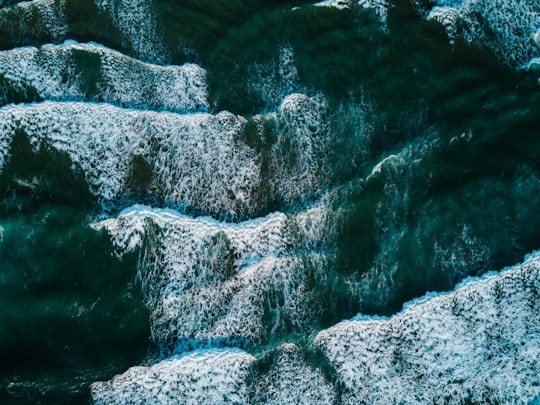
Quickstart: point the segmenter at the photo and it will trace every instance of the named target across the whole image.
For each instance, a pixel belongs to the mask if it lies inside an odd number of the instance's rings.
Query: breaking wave
[[[338,380],[344,387],[342,404],[365,402],[376,403],[411,403],[482,402],[519,403],[537,399],[540,395],[536,371],[540,363],[538,348],[539,327],[540,257],[535,253],[522,264],[497,274],[491,274],[465,282],[452,293],[434,294],[408,304],[401,313],[389,319],[362,317],[343,322],[318,334],[313,342],[327,357],[337,373]]]
[[[115,51],[94,43],[81,44],[73,41],[67,41],[61,45],[44,45],[40,48],[30,47],[21,48],[0,52],[0,71],[13,87],[21,91],[28,87],[34,88],[41,99],[56,100],[84,100],[116,103],[125,107],[137,107],[180,112],[201,112],[209,109],[205,70],[196,65],[188,64],[181,66],[161,66],[144,63]]]

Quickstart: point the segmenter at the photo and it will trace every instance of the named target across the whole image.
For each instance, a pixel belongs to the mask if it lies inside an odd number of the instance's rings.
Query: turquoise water
[[[135,0],[77,1],[0,2],[0,394],[0,403],[330,403],[523,402],[538,398],[538,285],[534,261],[497,282],[458,287],[463,280],[522,262],[524,255],[540,248],[539,86],[538,70],[526,64],[540,55],[540,7],[533,1],[497,2],[345,1],[316,5],[306,1],[203,1]],[[445,371],[425,385],[431,369],[415,357],[414,341],[425,342],[424,358],[440,356]],[[403,305],[430,292],[450,292],[453,307],[434,298],[415,312],[401,312]],[[409,397],[362,371],[380,369],[416,394]],[[492,357],[514,365],[480,381],[470,370],[490,370]],[[482,354],[463,352],[455,343],[470,339]],[[449,312],[442,325],[416,327]],[[452,364],[452,353],[462,357],[463,370]],[[392,351],[391,360],[366,352]],[[526,295],[528,307],[515,304]]]

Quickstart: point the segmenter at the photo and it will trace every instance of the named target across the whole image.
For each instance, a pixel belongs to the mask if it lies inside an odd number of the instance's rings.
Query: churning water
[[[540,121],[540,3],[536,0],[349,0],[304,1],[44,0],[22,1],[0,0],[0,404],[17,404],[244,404],[535,403],[540,401],[540,275]]]

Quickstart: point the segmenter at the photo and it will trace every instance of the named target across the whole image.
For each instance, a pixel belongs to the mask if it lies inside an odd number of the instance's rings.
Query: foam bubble
[[[346,321],[319,333],[315,339],[315,344],[327,357],[337,372],[339,382],[344,388],[342,403],[417,403],[440,403],[449,401],[480,403],[494,402],[503,403],[525,403],[540,396],[537,371],[540,366],[540,310],[540,255],[534,255],[522,264],[496,275],[492,274],[463,284],[453,292],[425,298],[409,305],[403,312],[388,320],[370,319]]]
[[[245,352],[238,350],[203,350],[163,360],[151,366],[140,366],[134,367],[106,382],[96,382],[91,385],[91,393],[94,404],[176,404],[180,401],[187,404],[249,403],[248,388],[246,382],[254,357]]]
[[[117,199],[133,188],[130,184],[135,181],[143,182],[139,186],[171,205],[183,205],[211,213],[242,214],[250,208],[252,190],[259,183],[259,169],[257,165],[255,152],[237,139],[244,129],[246,120],[225,111],[216,115],[204,114],[182,115],[170,113],[126,110],[104,104],[44,102],[38,104],[9,106],[0,110],[2,130],[0,140],[0,151],[3,164],[6,157],[7,146],[17,129],[24,130],[35,149],[44,144],[69,154],[71,160],[82,168],[92,191],[104,203]]]
[[[99,9],[108,13],[112,18],[114,23],[121,33],[124,40],[124,46],[131,50],[136,57],[141,59],[159,63],[163,63],[168,57],[167,52],[161,40],[161,36],[158,30],[153,9],[153,2],[150,0],[95,0],[95,4]]]
[[[105,220],[96,224],[95,227],[107,229],[120,252],[127,252],[142,246],[144,234],[152,229],[149,221],[160,229],[161,241],[156,241],[162,251],[158,256],[167,261],[166,267],[170,267],[170,274],[163,275],[166,283],[173,282],[177,290],[184,290],[185,286],[193,284],[204,285],[204,279],[212,275],[200,274],[201,280],[194,280],[191,267],[207,259],[196,253],[220,242],[227,244],[227,249],[235,252],[232,265],[238,269],[259,261],[266,256],[280,256],[286,252],[287,242],[287,217],[281,213],[270,214],[265,217],[238,223],[226,223],[207,217],[194,218],[166,209],[159,209],[141,205],[135,205],[121,212],[118,217]],[[213,272],[212,265],[206,271]],[[191,262],[186,262],[186,258],[190,258]],[[217,236],[218,240],[212,240]]]
[[[381,23],[385,24],[387,19],[388,9],[391,5],[385,0],[358,0],[358,6],[364,9],[373,10],[379,19]]]
[[[87,99],[98,101],[116,102],[124,106],[138,106],[182,112],[194,112],[207,110],[209,106],[207,99],[206,72],[197,65],[191,64],[164,67],[143,63],[120,53],[94,43],[82,44],[72,41],[67,41],[62,45],[45,45],[39,48],[27,47],[0,52],[0,72],[14,85],[23,89],[28,86],[35,88],[40,96],[45,99],[67,100],[72,99]],[[83,66],[89,63],[93,65]]]
[[[313,299],[309,295],[301,261],[292,257],[273,258],[268,257],[246,268],[236,276],[224,282],[205,287],[194,286],[187,292],[176,292],[166,295],[158,301],[151,318],[152,336],[153,340],[163,352],[183,352],[186,348],[216,345],[250,346],[265,343],[273,336],[292,331],[299,331],[315,319],[312,308],[305,306]],[[269,306],[268,300],[273,302],[274,307]],[[169,284],[168,288],[176,288]]]
[[[152,313],[151,321],[152,339],[165,354],[203,346],[260,344],[272,336],[304,329],[314,322],[320,312],[314,292],[309,290],[306,278],[310,267],[305,264],[310,261],[309,243],[302,245],[295,241],[308,239],[313,233],[300,234],[306,222],[315,225],[320,217],[319,207],[304,213],[301,220],[281,214],[272,214],[266,217],[234,224],[225,223],[208,218],[192,218],[169,211],[135,205],[115,218],[97,223],[94,227],[107,229],[120,253],[142,247],[143,251],[139,266],[144,291]],[[315,254],[312,259],[319,260],[319,255]]]
[[[321,370],[311,366],[306,359],[302,349],[292,343],[287,343],[280,346],[271,354],[272,358],[269,369],[257,377],[254,389],[253,403],[276,404],[330,404],[337,403],[337,398],[334,386],[327,380]]]

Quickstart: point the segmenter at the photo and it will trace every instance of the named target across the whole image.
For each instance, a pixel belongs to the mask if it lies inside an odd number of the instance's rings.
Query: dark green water
[[[174,166],[181,153],[145,126],[154,116],[146,116],[118,135],[113,121],[86,125],[84,107],[61,125],[73,123],[72,140],[66,141],[50,120],[16,118],[0,132],[0,148],[7,145],[0,177],[0,403],[89,403],[91,382],[106,380],[134,365],[157,360],[187,348],[234,346],[257,355],[253,378],[264,379],[272,370],[278,345],[289,341],[307,349],[306,361],[322,369],[327,381],[340,380],[309,344],[316,332],[359,314],[393,315],[403,304],[430,291],[449,291],[465,278],[521,262],[524,254],[540,248],[540,137],[540,93],[537,74],[510,65],[489,47],[466,36],[450,43],[443,26],[427,19],[416,2],[394,0],[384,24],[372,9],[317,7],[306,1],[113,1],[101,9],[91,1],[65,0],[64,21],[40,15],[39,7],[25,15],[17,5],[5,4],[0,21],[0,48],[7,51],[15,47],[93,41],[145,62],[168,65],[197,64],[206,70],[210,113],[226,110],[245,119],[242,129],[233,135],[232,155],[218,155],[221,145],[207,148],[203,160],[219,162],[206,171],[196,155],[185,168]],[[186,216],[208,215],[229,225],[280,211],[293,218],[331,194],[328,222],[321,238],[308,241],[287,240],[283,255],[300,258],[300,285],[308,290],[305,306],[315,308],[305,318],[287,307],[289,298],[277,281],[262,293],[262,333],[253,337],[242,330],[223,336],[193,332],[161,336],[159,308],[173,270],[201,254],[191,276],[196,290],[208,287],[208,307],[225,317],[228,311],[212,301],[214,294],[229,306],[233,298],[219,296],[221,284],[235,277],[242,254],[227,231],[191,253],[180,249],[185,240],[177,237],[178,253],[167,252],[168,228],[149,225],[142,243],[126,253],[113,243],[109,234],[90,225],[137,203],[172,209]],[[19,114],[12,104],[53,101],[107,102],[126,109],[163,111],[153,87],[144,88],[136,102],[115,99],[119,94],[135,92],[133,83],[120,83],[118,91],[106,93],[114,81],[103,73],[110,59],[85,50],[73,50],[65,60],[37,59],[51,78],[58,72],[60,93],[39,90],[44,80],[14,79],[8,56],[1,62],[0,97],[4,110]],[[245,203],[235,186],[224,186],[226,198],[205,205],[204,190],[196,190],[196,179],[216,173],[243,148],[249,148],[259,182],[239,187],[253,199]],[[139,131],[151,139],[135,151],[119,148],[118,155],[129,154],[127,173],[109,196],[102,178],[113,179],[126,167],[105,165],[106,153],[88,140],[89,156],[76,153],[86,130],[118,137],[109,150]],[[304,125],[313,110],[283,110],[283,100],[292,93],[305,93],[318,108],[318,118]],[[182,306],[178,317],[200,321],[200,329],[215,327],[206,325],[206,310]],[[160,170],[171,165],[174,181],[189,180],[181,191],[169,192]],[[252,387],[250,397],[257,403],[263,394]],[[174,132],[164,118],[155,127]],[[128,70],[144,71],[136,62],[127,62]],[[323,262],[310,262],[314,253],[326,257]],[[204,131],[193,137],[202,149]],[[146,72],[135,80],[150,80]],[[159,161],[162,152],[173,157]],[[80,87],[66,91],[72,82]],[[540,45],[530,53],[540,55]],[[61,29],[49,28],[56,21]]]
[[[148,312],[134,278],[135,257],[126,256],[120,261],[113,255],[108,237],[89,228],[88,219],[94,212],[95,204],[80,173],[73,174],[68,159],[63,155],[43,149],[35,154],[22,134],[13,141],[9,165],[5,166],[0,179],[2,192],[1,219],[3,234],[0,249],[2,261],[1,286],[2,293],[1,370],[2,403],[70,403],[85,402],[88,394],[88,384],[98,378],[106,378],[146,356],[148,337]]]

